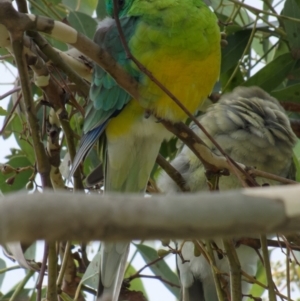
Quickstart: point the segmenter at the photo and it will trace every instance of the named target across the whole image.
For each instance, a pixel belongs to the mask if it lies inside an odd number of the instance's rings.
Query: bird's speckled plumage
[[[126,192],[144,192],[149,177],[162,141],[171,136],[161,124],[156,122],[158,117],[174,122],[186,119],[185,114],[144,74],[127,57],[122,45],[115,21],[107,18],[101,22],[95,35],[95,42],[109,52],[115,59],[139,84],[139,102],[135,100],[125,91],[117,85],[113,78],[95,64],[90,94],[90,102],[86,111],[86,116],[84,126],[84,133],[77,156],[74,161],[72,173],[102,133],[105,133],[106,145],[104,149],[105,181],[105,191]],[[204,99],[211,91],[219,75],[220,61],[220,34],[216,17],[202,0],[124,0],[119,11],[120,20],[125,37],[131,52],[144,66],[192,112],[196,111]],[[104,244],[100,272],[100,284],[99,289],[100,295],[107,292],[113,295],[113,301],[118,298],[120,279],[123,275],[123,269],[113,268],[115,261],[124,267],[126,260],[126,252],[128,244]],[[109,15],[113,16],[113,8],[112,1],[108,0],[107,9]],[[153,114],[149,117],[144,115],[146,110]]]
[[[198,119],[210,134],[233,159],[248,166],[255,167],[261,170],[288,178],[292,163],[293,149],[297,139],[292,130],[288,119],[278,101],[258,87],[238,87],[232,93],[224,94],[217,103],[208,108],[207,112]],[[183,301],[218,301],[209,263],[202,256],[194,257],[194,244],[188,241],[184,246],[182,252],[184,258],[191,261],[183,264],[178,260],[184,297]],[[172,164],[182,175],[192,192],[208,190],[203,165],[188,147],[184,146],[172,163]],[[237,250],[242,269],[251,275],[255,275],[257,259],[256,251],[246,246],[240,246]],[[157,183],[159,188],[166,193],[176,193],[181,191],[166,173],[162,173]],[[241,188],[241,183],[234,175],[220,177],[219,185],[220,191],[230,189]],[[192,128],[198,135],[215,153],[219,154],[212,143],[197,126],[192,124]],[[227,259],[216,256],[217,265],[219,270],[228,273],[229,269]],[[276,182],[260,178],[255,179],[261,184],[265,183],[274,184]],[[249,285],[243,281],[242,293],[247,293]],[[215,241],[219,248],[223,248],[222,240],[218,239]],[[195,279],[201,280],[195,283]]]

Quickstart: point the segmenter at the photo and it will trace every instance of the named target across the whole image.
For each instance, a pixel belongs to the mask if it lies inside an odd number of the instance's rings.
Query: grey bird
[[[232,159],[247,166],[255,167],[258,169],[284,177],[289,177],[293,166],[293,147],[298,140],[291,128],[289,120],[279,102],[264,91],[258,87],[238,87],[230,93],[223,95],[217,103],[209,107],[206,113],[199,117],[200,122]],[[182,301],[218,301],[217,294],[210,266],[204,256],[195,257],[194,252],[194,244],[186,241],[183,246],[182,253],[185,260],[190,260],[182,264],[182,260],[178,260],[178,265],[182,288]],[[187,146],[183,146],[180,152],[171,163],[181,174],[186,183],[192,192],[209,190],[204,173],[206,171],[200,161]],[[252,276],[256,275],[257,257],[255,250],[242,244],[236,250],[243,270]],[[158,188],[165,193],[179,193],[181,188],[163,171],[157,180]],[[241,184],[235,175],[221,176],[219,183],[220,191],[224,190],[241,188]],[[207,145],[214,153],[219,154],[214,145],[196,125],[192,124],[191,128]],[[225,256],[215,256],[216,263],[219,270],[225,273],[229,273],[229,267]],[[251,286],[243,280],[241,293],[246,294]],[[275,181],[257,178],[258,184],[268,183],[272,185]],[[218,248],[223,249],[222,239],[216,239],[215,242]]]

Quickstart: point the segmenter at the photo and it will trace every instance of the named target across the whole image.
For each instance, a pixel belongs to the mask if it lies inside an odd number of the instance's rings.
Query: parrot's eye
[[[118,0],[118,3],[119,9],[123,8],[124,4],[125,4],[125,0]]]

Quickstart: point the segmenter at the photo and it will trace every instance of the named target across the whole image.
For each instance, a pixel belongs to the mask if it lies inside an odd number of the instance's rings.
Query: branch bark
[[[31,133],[32,139],[35,146],[34,150],[36,159],[37,169],[41,176],[42,186],[45,188],[53,188],[50,179],[50,164],[43,144],[40,135],[40,131],[32,96],[28,73],[27,66],[23,49],[23,32],[17,31],[10,32],[10,36],[12,43],[12,47],[14,52],[17,65],[19,73],[20,81],[21,81],[24,104],[26,108],[26,114]]]
[[[290,186],[278,186],[248,189],[219,193],[208,193],[161,196],[157,195],[150,198],[145,198],[140,195],[86,195],[78,193],[71,196],[68,192],[55,193],[15,194],[5,197],[0,202],[0,243],[11,241],[30,242],[39,239],[45,239],[49,241],[62,240],[121,240],[171,238],[189,239],[253,235],[280,232],[296,232],[300,230],[300,203],[299,199],[300,185],[292,185]]]

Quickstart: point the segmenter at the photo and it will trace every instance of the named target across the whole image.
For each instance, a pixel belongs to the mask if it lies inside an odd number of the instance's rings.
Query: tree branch
[[[28,195],[20,194],[14,194],[0,199],[0,243],[11,241],[24,241],[29,242],[39,239],[45,239],[49,241],[75,239],[84,241],[95,240],[131,240],[136,239],[179,238],[184,239],[243,236],[256,235],[260,233],[291,232],[296,232],[300,230],[300,208],[299,203],[300,185],[293,185],[289,186],[276,186],[217,193],[185,194],[183,202],[183,195],[169,196],[161,196],[157,195],[146,199],[141,195],[108,195],[104,196],[94,195],[73,194],[71,198],[69,192],[53,193],[48,192],[41,194],[37,193]]]
[[[23,32],[16,31],[10,32],[10,36],[15,57],[19,73],[21,83],[24,102],[26,109],[26,114],[33,142],[35,146],[34,148],[35,154],[36,159],[37,169],[41,176],[42,184],[44,188],[51,188],[52,186],[50,179],[50,164],[43,144],[40,135],[40,131],[32,96],[29,80],[26,62],[23,50]]]

